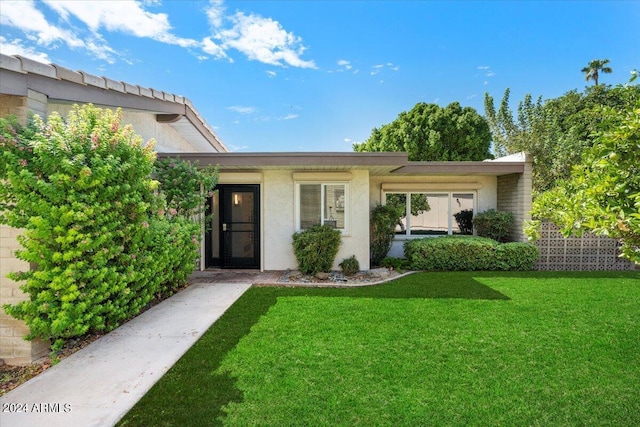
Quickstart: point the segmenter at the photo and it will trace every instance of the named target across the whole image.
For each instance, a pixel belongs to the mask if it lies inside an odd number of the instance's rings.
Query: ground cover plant
[[[139,425],[310,425],[604,425],[631,426],[640,425],[640,272],[524,272],[433,272],[410,275],[383,285],[347,289],[255,287],[245,293],[119,423],[124,426]]]

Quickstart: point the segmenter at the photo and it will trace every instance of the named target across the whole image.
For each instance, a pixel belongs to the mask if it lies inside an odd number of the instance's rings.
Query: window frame
[[[344,185],[344,228],[335,227],[344,235],[350,235],[350,181],[313,180],[311,181],[306,180],[302,181],[295,181],[295,197],[294,201],[295,211],[295,228],[297,232],[305,230],[301,226],[301,197],[300,193],[302,185],[320,185],[320,189],[321,199],[320,204],[321,224],[324,224],[327,219],[325,216],[325,202],[326,186],[335,186]]]
[[[478,204],[478,192],[475,190],[453,190],[449,191],[445,190],[403,190],[400,189],[396,190],[383,190],[382,194],[383,204],[387,204],[387,194],[405,194],[405,207],[406,229],[404,234],[395,234],[394,239],[403,240],[418,238],[433,238],[453,235],[453,204],[453,194],[471,194],[473,197],[473,214],[477,214]],[[447,234],[443,235],[411,234],[411,194],[447,195],[447,209],[448,215]],[[472,235],[476,235],[475,227]]]

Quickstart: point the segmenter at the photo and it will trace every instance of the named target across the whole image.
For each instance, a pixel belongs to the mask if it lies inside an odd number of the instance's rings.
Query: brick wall
[[[540,257],[535,268],[539,270],[564,271],[607,270],[632,270],[636,267],[633,262],[619,257],[619,245],[616,240],[601,236],[597,236],[590,233],[584,233],[582,237],[572,237],[564,238],[555,224],[548,222],[541,222],[541,238],[534,242],[540,250]]]
[[[22,338],[29,330],[24,323],[9,316],[0,308],[0,358],[9,364],[27,364],[47,354],[48,350],[48,344],[39,340],[26,341]],[[15,304],[28,298],[19,288],[20,284],[7,278],[7,274],[11,272],[28,270],[30,268],[28,263],[15,258],[14,253],[20,246],[16,237],[21,234],[21,230],[17,230],[4,225],[0,225],[0,307],[5,303]],[[8,95],[0,95],[0,116],[15,115],[22,124],[26,123],[29,112],[33,112],[45,118],[47,105],[47,97],[39,93],[29,90],[27,97]]]
[[[513,241],[527,241],[527,238],[523,230],[524,222],[531,219],[530,213],[531,209],[532,171],[532,165],[529,158],[526,160],[523,174],[514,174],[499,176],[497,178],[497,210],[513,212],[514,218],[514,222],[510,230],[508,238]]]

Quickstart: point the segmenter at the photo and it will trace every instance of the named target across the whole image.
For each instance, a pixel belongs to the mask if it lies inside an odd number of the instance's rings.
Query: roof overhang
[[[214,150],[224,152],[229,151],[193,106],[189,100],[184,97],[109,79],[82,72],[73,71],[58,65],[44,64],[27,58],[0,54],[0,93],[19,96],[27,96],[30,90],[46,95],[51,103],[91,103],[95,105],[133,111],[139,111],[155,114],[158,122],[167,124],[175,129],[195,148],[204,152]]]
[[[221,171],[289,170],[337,171],[350,170],[368,170],[372,176],[412,176],[445,175],[484,175],[495,176],[524,173],[524,162],[493,162],[473,161],[431,162],[414,162],[408,161],[408,155],[404,152],[318,152],[238,153],[230,152],[228,153],[159,153],[160,158],[178,158],[192,162],[196,162],[201,166],[219,166]]]

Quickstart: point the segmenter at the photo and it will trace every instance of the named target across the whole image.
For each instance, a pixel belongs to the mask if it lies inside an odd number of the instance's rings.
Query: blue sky
[[[592,59],[608,58],[614,73],[600,78],[606,84],[627,83],[632,69],[640,69],[640,1],[507,2],[349,1],[98,1],[22,1],[0,0],[0,52],[16,54],[188,97],[231,151],[351,151],[352,143],[366,140],[374,128],[393,121],[400,112],[409,110],[418,102],[436,103],[443,106],[455,101],[483,112],[483,96],[486,91],[499,101],[506,87],[511,88],[512,107],[527,93],[552,99],[572,89],[582,90],[587,85],[580,70]]]

